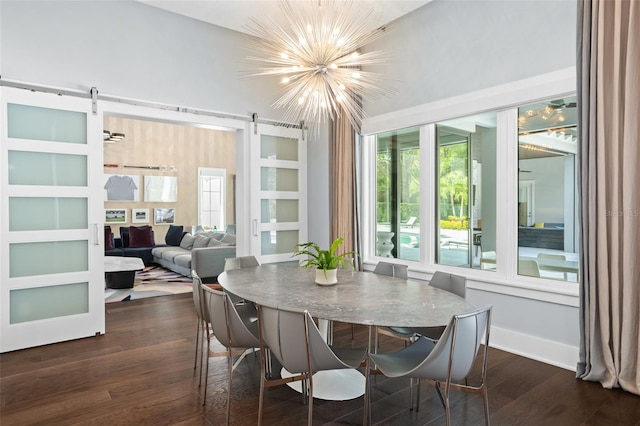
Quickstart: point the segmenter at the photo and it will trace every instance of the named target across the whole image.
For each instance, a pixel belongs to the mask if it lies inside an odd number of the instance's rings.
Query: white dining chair
[[[566,261],[566,256],[562,254],[539,252],[537,255],[537,259],[539,263],[543,262],[548,259],[551,260]],[[568,282],[568,276],[567,272],[553,272],[545,271],[544,273],[540,270],[540,275],[546,278],[560,279]]]
[[[533,277],[540,277],[540,271],[539,266],[537,261],[532,259],[519,259],[518,266],[518,274],[521,275]]]

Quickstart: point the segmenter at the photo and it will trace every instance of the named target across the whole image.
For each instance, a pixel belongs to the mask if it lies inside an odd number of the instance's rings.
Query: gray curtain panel
[[[597,381],[607,388],[619,387],[635,394],[640,394],[640,225],[640,2],[625,0],[578,0],[578,33],[577,60],[580,145],[579,186],[581,230],[580,357],[577,369],[577,376],[586,380]]]

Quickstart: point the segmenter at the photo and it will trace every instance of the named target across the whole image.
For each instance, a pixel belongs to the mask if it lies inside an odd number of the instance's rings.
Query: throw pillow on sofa
[[[114,236],[110,226],[106,226],[104,227],[105,237],[105,251],[114,250],[115,246],[114,240]]]
[[[165,237],[165,241],[167,245],[174,246],[179,246],[183,236],[184,231],[184,227],[181,225],[170,225]]]
[[[129,248],[136,248],[153,247],[155,244],[154,240],[153,231],[150,226],[137,227],[131,226],[129,229]]]
[[[195,238],[192,234],[188,233],[186,233],[183,237],[180,243],[180,247],[186,250],[191,250],[193,247],[193,243],[194,245]]]
[[[191,248],[200,248],[207,247],[209,242],[211,238],[204,236],[200,234],[195,234],[194,239],[193,247]]]
[[[227,243],[231,245],[236,245],[236,236],[231,234],[225,234],[221,240],[222,242]]]
[[[122,248],[130,247],[129,246],[129,227],[120,227],[120,236]]]

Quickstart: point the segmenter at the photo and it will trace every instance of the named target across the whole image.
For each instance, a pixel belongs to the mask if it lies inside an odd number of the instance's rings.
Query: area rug
[[[136,272],[133,289],[115,289],[105,288],[105,303],[125,301],[153,297],[192,292],[192,279],[166,269],[160,266],[147,266],[142,271]]]

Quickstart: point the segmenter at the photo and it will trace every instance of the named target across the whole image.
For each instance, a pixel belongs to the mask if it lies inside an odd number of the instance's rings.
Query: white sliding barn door
[[[257,133],[251,127],[251,186],[252,190],[251,205],[251,254],[255,255],[262,264],[296,260],[290,256],[296,251],[296,244],[307,242],[307,212],[306,141],[301,140],[302,133],[300,129],[286,128],[263,124],[257,124]]]
[[[9,88],[1,88],[0,190],[0,352],[4,352],[105,333],[104,295],[102,169],[103,147],[101,137],[102,115],[92,112],[92,101],[88,99]]]

